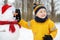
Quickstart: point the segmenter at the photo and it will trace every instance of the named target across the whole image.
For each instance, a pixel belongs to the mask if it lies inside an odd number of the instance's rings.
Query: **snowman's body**
[[[19,29],[20,29],[18,25],[19,24],[14,24],[15,30],[16,28],[15,32],[11,33],[13,32],[9,31],[10,24],[3,24],[5,25],[0,25],[0,40],[18,40],[19,34]],[[0,21],[15,21],[14,17],[13,16],[13,12],[15,9],[12,5],[11,7],[7,9],[4,13],[3,15],[1,10],[3,9],[1,7],[0,9]]]

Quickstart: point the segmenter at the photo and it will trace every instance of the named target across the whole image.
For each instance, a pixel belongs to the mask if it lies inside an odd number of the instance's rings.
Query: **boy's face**
[[[37,12],[36,16],[40,18],[45,18],[47,14],[46,11],[46,9],[42,8]]]

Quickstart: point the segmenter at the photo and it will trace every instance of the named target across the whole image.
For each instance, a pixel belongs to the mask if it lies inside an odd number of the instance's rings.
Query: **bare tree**
[[[32,11],[33,13],[33,0],[27,0],[27,17],[28,21],[32,19],[33,15]]]
[[[7,2],[7,0],[4,0],[4,4],[8,3]]]
[[[15,3],[14,4],[16,8],[20,8],[21,4],[21,0],[15,0]]]
[[[37,0],[34,1],[37,2]]]
[[[35,3],[40,4],[41,0],[34,0],[33,3]]]
[[[51,18],[54,22],[55,20],[55,5],[54,0],[51,0]]]
[[[22,18],[24,19],[25,16],[24,11],[24,0],[22,0]]]
[[[40,3],[42,1],[40,0],[36,0]]]

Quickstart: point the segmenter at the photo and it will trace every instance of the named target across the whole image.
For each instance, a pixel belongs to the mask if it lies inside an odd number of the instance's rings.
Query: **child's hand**
[[[45,35],[43,38],[43,40],[52,40],[54,39],[50,36],[52,35]]]
[[[15,18],[17,14],[18,16],[18,13],[14,13],[15,14],[13,14]]]
[[[20,9],[16,9],[14,15],[14,16],[18,22],[21,20],[21,16]]]

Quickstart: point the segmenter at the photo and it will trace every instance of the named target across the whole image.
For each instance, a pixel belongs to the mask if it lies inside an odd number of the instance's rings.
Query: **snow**
[[[31,30],[26,29],[22,27],[20,30],[20,36],[18,40],[33,40],[33,35]]]
[[[56,38],[53,40],[60,40],[60,23],[56,23],[56,26],[58,30],[57,33]]]
[[[20,30],[20,36],[18,40],[33,40],[33,35],[31,30],[26,29],[22,27]],[[54,40],[60,40],[60,23],[55,23],[56,27],[58,30],[56,37]]]

